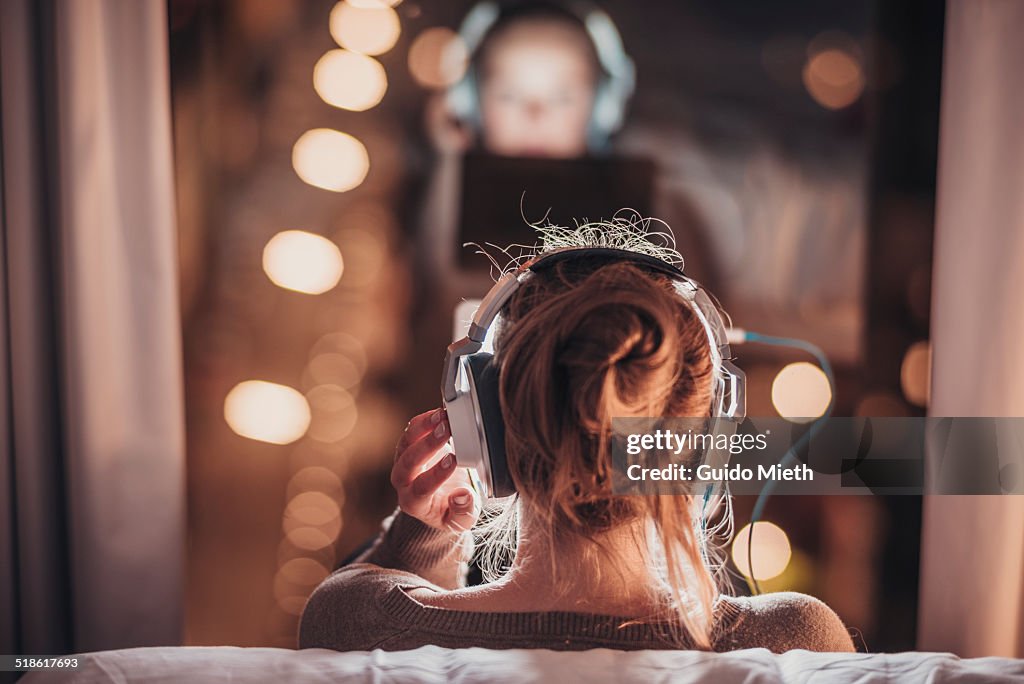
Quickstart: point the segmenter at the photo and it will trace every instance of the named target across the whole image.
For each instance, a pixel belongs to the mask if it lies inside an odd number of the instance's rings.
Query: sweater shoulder
[[[766,648],[776,653],[797,649],[824,652],[853,652],[855,649],[848,630],[837,614],[826,604],[817,598],[797,592],[775,592],[751,597],[723,597],[721,607],[725,626],[719,638],[719,650],[735,650],[749,648]]]
[[[393,619],[383,609],[384,597],[398,587],[433,587],[431,583],[413,573],[385,568],[369,563],[355,563],[340,568],[324,580],[314,591],[304,607],[299,624],[299,648],[324,648],[342,651],[372,650],[380,644],[403,631],[406,627]]]

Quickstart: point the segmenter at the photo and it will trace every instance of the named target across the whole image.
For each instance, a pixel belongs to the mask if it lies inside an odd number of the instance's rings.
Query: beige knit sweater
[[[300,624],[299,647],[343,650],[407,650],[430,644],[449,648],[478,647],[497,649],[536,648],[559,650],[584,650],[597,647],[626,650],[678,648],[667,641],[655,625],[639,623],[626,617],[567,612],[473,612],[426,606],[410,596],[408,591],[422,587],[441,592],[465,585],[465,564],[461,562],[456,536],[432,528],[399,511],[386,520],[376,543],[354,563],[341,568],[321,583],[305,607]],[[717,606],[715,651],[763,647],[778,653],[797,648],[818,651],[854,651],[851,639],[839,617],[823,602],[804,594],[787,592],[740,598],[722,597]]]

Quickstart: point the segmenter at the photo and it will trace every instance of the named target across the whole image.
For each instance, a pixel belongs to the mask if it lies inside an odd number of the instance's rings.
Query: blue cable
[[[819,432],[822,424],[831,414],[834,406],[835,383],[832,368],[823,351],[817,346],[809,342],[793,338],[765,335],[754,332],[745,332],[743,341],[802,350],[815,358],[827,378],[830,388],[830,398],[825,412],[818,418],[813,421],[808,431],[795,442],[778,462],[779,467],[787,467],[796,457],[797,452]],[[762,489],[757,498],[751,515],[750,528],[747,545],[748,557],[748,568],[754,589],[758,596],[762,592],[753,570],[752,555],[752,540],[756,524],[760,519],[765,505],[775,486],[775,480],[769,480]],[[705,503],[710,493],[706,492]]]

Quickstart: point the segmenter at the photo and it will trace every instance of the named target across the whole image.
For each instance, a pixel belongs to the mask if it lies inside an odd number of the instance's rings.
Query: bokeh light
[[[860,98],[865,86],[864,73],[860,63],[854,54],[840,48],[829,48],[813,54],[806,63],[803,72],[803,82],[812,98],[822,106],[828,109],[837,110],[848,106]]]
[[[371,8],[384,6],[387,7],[394,7],[400,4],[403,0],[347,0],[349,4],[358,7],[367,7]]]
[[[298,391],[288,386],[257,380],[250,380],[239,383],[227,395],[224,402],[224,417],[230,428],[239,435],[256,440],[276,444],[288,444],[302,437],[310,425],[311,413],[305,397]]]
[[[343,496],[340,478],[328,468],[321,466],[308,466],[300,469],[291,478],[287,486],[287,494],[290,499],[300,494],[310,491],[315,491],[327,494],[337,503]]]
[[[311,438],[317,441],[330,443],[343,439],[351,433],[355,426],[358,416],[353,394],[338,385],[320,385],[310,389],[306,396],[312,411],[312,419],[308,433]]]
[[[307,558],[297,558],[288,561],[281,566],[279,573],[281,577],[291,582],[304,586],[314,586],[320,582],[326,575],[326,569],[314,560]]]
[[[372,57],[342,49],[335,49],[327,52],[320,58],[314,68],[313,75],[314,89],[325,102],[336,107],[353,111],[363,111],[373,107],[381,101],[387,89],[387,80],[386,73],[382,65]]]
[[[295,528],[286,533],[286,538],[290,544],[303,551],[317,551],[325,548],[334,543],[336,537],[332,537],[326,532],[316,527],[305,526]]]
[[[295,558],[310,558],[329,568],[336,566],[337,558],[333,539],[325,545],[320,547],[320,543],[327,535],[317,528],[305,527],[288,533],[281,539],[277,549],[277,562],[279,567]],[[292,539],[297,539],[305,545],[301,547],[294,543]]]
[[[298,494],[290,499],[285,508],[283,525],[286,533],[299,527],[307,526],[318,527],[324,526],[335,520],[340,518],[340,507],[334,499],[325,493],[316,491],[306,491]]]
[[[331,35],[340,46],[352,51],[368,55],[379,55],[391,49],[397,41],[401,31],[398,15],[393,9],[383,2],[376,3],[363,0],[356,2],[343,0],[335,5],[330,14],[329,27]]]
[[[336,245],[327,238],[301,230],[287,230],[274,235],[264,247],[262,263],[264,271],[273,283],[283,288],[309,294],[320,294],[333,288],[340,280],[343,270],[342,254]]]
[[[772,384],[772,403],[779,415],[793,422],[808,422],[823,415],[827,409],[832,397],[832,390],[827,377],[820,367],[807,362],[795,362],[787,365],[777,374]]]
[[[357,363],[347,356],[340,353],[330,352],[316,355],[309,361],[303,374],[303,386],[308,388],[319,385],[335,385],[350,390],[358,385],[362,376]]]
[[[737,569],[746,577],[755,579],[760,582],[776,577],[785,571],[792,556],[792,548],[785,531],[773,523],[758,520],[751,543],[751,524],[744,526],[735,537],[732,546],[732,558]],[[752,565],[748,553],[748,544],[751,544]]]
[[[311,591],[330,573],[324,565],[313,559],[301,557],[291,559],[281,565],[274,579],[274,595],[280,608],[285,612],[296,615],[300,614]]]
[[[413,77],[423,87],[438,89],[448,87],[462,78],[466,71],[469,55],[464,42],[453,30],[442,27],[434,27],[424,31],[417,36],[410,48],[408,58],[408,66]]]
[[[920,341],[911,345],[905,353],[901,367],[901,388],[908,402],[921,407],[926,406],[928,402],[930,389],[930,375],[931,355],[930,344],[926,341]]]
[[[366,372],[368,364],[366,351],[362,343],[352,335],[344,332],[334,332],[324,335],[315,342],[310,352],[311,359],[319,355],[334,353],[341,354],[348,358],[356,367],[360,375]]]
[[[309,596],[305,596],[294,594],[290,594],[277,598],[277,604],[281,611],[291,616],[297,617],[301,615]]]
[[[369,158],[365,146],[357,139],[350,135],[335,130],[321,128],[307,131],[294,144],[292,154],[292,164],[298,176],[305,182],[316,187],[336,192],[348,191],[360,185],[366,177],[369,167]]]
[[[333,540],[337,538],[342,527],[342,519],[340,507],[334,499],[322,492],[303,492],[291,498],[286,506],[282,521],[282,529],[286,536],[295,534],[297,530],[309,527],[315,528]]]

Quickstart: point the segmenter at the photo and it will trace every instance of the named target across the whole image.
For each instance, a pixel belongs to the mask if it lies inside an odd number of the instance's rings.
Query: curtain
[[[0,557],[0,651],[12,654],[54,654],[121,647],[181,643],[185,531],[183,402],[170,115],[166,4],[157,0],[6,0],[0,4],[0,138],[2,145],[2,224],[0,366]]]
[[[1024,3],[1013,0],[949,0],[947,10],[941,110],[932,321],[933,356],[931,416],[1024,416],[1024,356],[1020,352],[1024,331],[1024,165],[1024,89],[1020,88],[1024,46],[1019,32],[1024,25]],[[925,498],[919,620],[919,649],[955,652],[962,656],[1024,656],[1024,496],[934,496]]]

